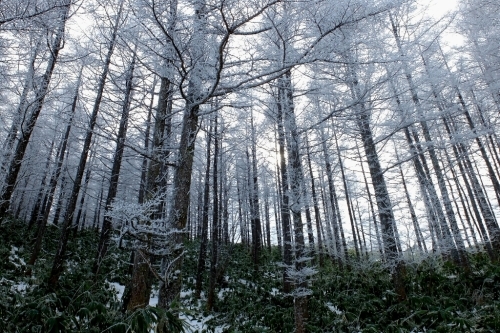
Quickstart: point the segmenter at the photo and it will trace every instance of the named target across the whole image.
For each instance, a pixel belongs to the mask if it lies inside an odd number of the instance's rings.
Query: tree
[[[93,269],[94,274],[98,274],[100,265],[105,255],[106,255],[112,230],[112,223],[111,219],[107,213],[111,208],[112,203],[116,197],[120,172],[125,145],[130,109],[130,104],[133,87],[134,72],[136,59],[136,51],[134,50],[130,64],[126,74],[124,97],[119,129],[117,134],[116,141],[117,142],[114,156],[109,187],[105,205],[105,216],[102,228],[101,233],[96,260]]]
[[[89,153],[95,126],[103,95],[104,88],[109,71],[109,69],[121,21],[124,1],[121,1],[112,26],[111,36],[102,72],[98,84],[97,94],[89,121],[88,127],[86,133],[82,151],[69,201],[64,215],[63,222],[59,244],[53,263],[52,269],[49,278],[49,285],[52,289],[56,288],[58,281],[63,269],[64,256],[66,251],[69,234],[72,228],[73,216],[76,206]]]
[[[71,3],[67,1],[60,11],[56,23],[55,29],[52,33],[48,42],[50,46],[50,54],[45,72],[35,93],[35,100],[30,109],[25,111],[27,118],[21,131],[22,134],[18,141],[11,159],[10,165],[5,178],[0,199],[0,218],[5,219],[9,206],[10,202],[23,160],[24,155],[37,120],[43,106],[44,100],[48,92],[50,82],[58,57],[60,51],[63,45],[63,41],[66,22],[68,18]]]

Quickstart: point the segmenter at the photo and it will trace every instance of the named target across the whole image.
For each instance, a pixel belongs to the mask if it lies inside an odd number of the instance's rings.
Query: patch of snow
[[[9,255],[9,260],[12,264],[16,266],[16,268],[20,268],[26,266],[24,259],[18,256],[17,252],[19,252],[19,248],[15,247],[16,246],[11,246],[10,257]]]
[[[226,293],[230,292],[230,289],[228,288],[223,288],[219,290],[218,294],[218,298],[219,300],[223,300],[225,296],[223,295]]]
[[[338,315],[342,315],[343,312],[342,311],[338,309],[338,307],[329,302],[325,303],[325,304],[328,308],[329,310]]]
[[[12,285],[11,288],[11,290],[16,291],[20,293],[25,293],[28,288],[28,284],[24,283],[25,282],[20,282],[20,283]]]
[[[117,299],[120,300],[121,300],[125,289],[125,286],[115,282],[108,282],[110,286],[114,288],[117,293]]]
[[[187,290],[181,291],[180,295],[181,299],[184,298],[188,297],[192,295],[194,291],[191,289]]]
[[[187,326],[187,332],[202,332],[203,330],[207,330],[208,326],[207,322],[212,319],[213,319],[213,315],[209,315],[205,317],[200,315],[201,316],[194,316],[190,315],[183,313],[185,314],[180,314],[180,318],[186,322]],[[217,333],[221,333],[229,327],[226,324],[221,326],[217,326],[213,332]]]
[[[293,290],[291,294],[295,297],[298,298],[309,296],[313,293],[311,289],[306,288],[302,287],[299,287],[294,290]]]
[[[255,284],[246,280],[240,278],[239,280],[238,278],[238,282],[246,286],[253,287],[255,287]]]
[[[158,295],[154,294],[149,298],[149,304],[150,306],[154,306],[158,305]]]

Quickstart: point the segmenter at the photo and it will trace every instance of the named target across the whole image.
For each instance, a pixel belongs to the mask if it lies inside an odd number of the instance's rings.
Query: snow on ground
[[[16,268],[20,268],[26,266],[26,264],[23,258],[19,257],[17,253],[18,251],[19,253],[19,248],[15,247],[16,246],[11,246],[10,257],[9,255],[9,260],[12,264],[16,266]]]
[[[117,299],[120,300],[121,300],[125,289],[125,286],[115,282],[108,282],[115,290],[117,293]]]
[[[328,307],[329,310],[338,315],[342,315],[343,312],[340,310],[339,310],[337,306],[332,304],[333,303],[328,302],[324,304]]]
[[[232,290],[228,288],[221,288],[218,293],[218,299],[220,300],[224,300],[225,294],[230,292]]]
[[[23,294],[26,292],[29,286],[28,284],[24,282],[20,282],[20,283],[12,285],[11,290],[15,290],[20,293]]]
[[[203,330],[207,330],[208,326],[207,322],[214,318],[214,315],[203,316],[203,312],[199,307],[202,303],[199,303],[198,307],[192,306],[186,305],[189,313],[181,313],[180,317],[186,324],[186,332],[202,332]],[[125,288],[125,286],[115,282],[107,282],[117,291],[117,297],[119,300],[122,298]],[[150,299],[149,305],[153,307],[157,306],[158,302],[158,291],[153,289]],[[181,298],[186,298],[192,295],[194,291],[192,290],[185,290],[181,292]],[[222,333],[226,327],[222,326],[217,326],[214,331],[216,333]],[[224,293],[230,291],[225,289],[219,292],[219,298],[224,298]],[[154,332],[154,328],[153,330],[150,332]]]

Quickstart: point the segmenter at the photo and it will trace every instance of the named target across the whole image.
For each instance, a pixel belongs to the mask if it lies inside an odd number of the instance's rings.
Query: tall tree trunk
[[[6,169],[9,163],[13,147],[24,118],[27,117],[28,105],[28,95],[32,88],[35,72],[35,62],[39,52],[40,45],[42,45],[42,39],[39,40],[36,45],[31,56],[22,91],[19,103],[6,138],[3,145],[3,155],[0,166],[0,173],[6,172]],[[2,186],[1,182],[0,186]]]
[[[404,175],[403,170],[401,165],[402,163],[399,157],[396,147],[395,146],[395,151],[397,158],[401,179],[406,199],[410,213],[411,218],[419,250],[426,253],[428,252],[426,247],[425,240],[421,231],[418,221],[414,207],[412,203]]]
[[[68,18],[71,3],[69,2],[61,8],[61,13],[59,25],[52,41],[51,40],[50,54],[45,72],[40,81],[40,85],[35,94],[35,100],[31,106],[31,110],[25,110],[32,113],[27,118],[25,125],[21,130],[21,135],[12,156],[10,165],[7,171],[0,197],[0,219],[4,219],[9,209],[10,202],[28,144],[35,125],[44,103],[45,98],[48,93],[50,81],[61,49],[62,49],[66,22]]]
[[[333,171],[331,165],[330,159],[326,144],[327,139],[325,134],[323,128],[321,128],[321,141],[325,164],[328,183],[329,195],[330,203],[332,211],[331,218],[333,222],[333,234],[335,239],[336,253],[337,257],[336,259],[339,265],[342,266],[344,262],[348,260],[348,251],[343,230],[342,222],[340,218],[340,214],[338,211],[338,203],[337,196],[333,180]]]
[[[83,181],[83,187],[81,191],[80,192],[80,200],[78,210],[76,216],[71,223],[72,223],[71,228],[73,232],[73,237],[76,236],[79,224],[83,209],[84,209],[85,198],[87,195],[88,186],[89,184],[92,172],[93,162],[94,161],[93,156],[93,152],[91,152],[89,160],[90,160],[90,162],[87,166],[86,168],[85,177]]]
[[[321,228],[320,213],[316,191],[313,172],[312,167],[310,152],[310,148],[307,136],[305,136],[306,142],[306,153],[307,161],[311,182],[311,192],[315,217],[315,224],[316,228],[318,249],[319,257],[319,264],[322,268],[324,264],[323,251],[323,238],[321,235]]]
[[[334,136],[336,147],[341,174],[343,182],[346,200],[351,227],[353,238],[353,240],[356,256],[359,260],[360,256],[360,251],[358,243],[358,238],[356,234],[356,230],[355,226],[354,215],[350,202],[349,191],[342,161],[340,151],[338,144],[337,136],[334,128]]]
[[[280,88],[278,91],[277,116],[276,120],[277,124],[278,140],[280,164],[279,166],[281,186],[280,190],[281,192],[281,226],[283,237],[283,260],[284,264],[283,271],[283,290],[286,294],[292,291],[292,284],[288,272],[288,268],[292,266],[292,239],[290,227],[290,206],[289,191],[288,168],[286,161],[285,150],[285,134],[283,126],[283,112],[284,114],[283,106],[281,102],[281,95],[283,92]]]
[[[251,149],[252,153],[251,164],[252,169],[251,172],[251,188],[250,192],[251,198],[251,216],[252,238],[252,255],[254,268],[254,272],[257,272],[259,268],[259,259],[262,245],[261,241],[262,235],[262,231],[260,215],[259,190],[258,183],[257,163],[256,148],[256,136],[253,118],[253,113],[251,110],[250,120],[251,128],[252,144]]]
[[[405,63],[403,63],[404,71],[416,110],[428,149],[427,149],[438,181],[438,185],[441,192],[443,204],[446,212],[447,217],[454,232],[453,235],[444,221],[440,225],[443,237],[442,241],[445,252],[451,252],[451,257],[456,264],[468,267],[468,261],[465,252],[465,248],[461,236],[457,234],[458,226],[446,186],[443,173],[436,154],[433,141],[431,137],[428,125],[424,118],[423,111],[412,76]],[[392,29],[400,55],[404,56],[405,54],[403,50],[398,31],[391,14],[389,13]]]
[[[218,135],[217,113],[215,113],[214,126],[214,152],[213,175],[213,185],[212,189],[213,197],[213,211],[212,224],[211,247],[210,273],[209,280],[209,287],[207,301],[207,310],[212,311],[215,304],[215,290],[217,279],[219,240],[219,207],[218,184],[218,170],[219,148]],[[254,234],[255,228],[252,232],[253,239],[255,238]]]
[[[404,284],[404,264],[398,253],[397,238],[397,229],[393,213],[391,200],[387,188],[382,168],[380,164],[378,154],[370,125],[370,111],[366,108],[359,85],[355,69],[352,64],[349,69],[350,73],[350,89],[354,100],[358,101],[356,113],[356,121],[361,137],[375,193],[379,216],[382,228],[382,236],[386,258],[391,268],[391,273],[395,289],[399,299],[401,301],[406,299],[406,292]]]
[[[143,204],[145,200],[146,189],[147,185],[148,160],[148,155],[150,154],[149,149],[151,123],[151,121],[153,110],[153,106],[155,91],[157,80],[156,75],[153,80],[153,84],[151,90],[150,105],[149,103],[148,113],[146,121],[146,127],[144,137],[144,154],[141,167],[141,179],[138,197],[138,203]]]
[[[359,145],[357,143],[356,145],[357,153],[360,160],[361,170],[363,176],[366,192],[367,192],[370,209],[371,215],[373,221],[378,247],[382,260],[384,260],[384,250],[380,234],[380,232],[377,220],[371,193],[367,179],[361,154],[359,149]]]
[[[39,218],[40,208],[41,210],[42,203],[44,196],[45,191],[46,193],[46,183],[47,177],[50,172],[50,165],[51,161],[55,142],[55,137],[52,141],[51,146],[48,153],[44,170],[45,170],[40,186],[36,201],[31,213],[30,219],[28,223],[28,229],[30,229],[36,222]]]
[[[265,218],[266,234],[265,241],[266,239],[265,245],[266,243],[269,253],[271,250],[271,234],[270,227],[271,229],[270,216],[270,212],[269,193],[269,189],[267,181],[265,182],[264,197],[264,214]]]
[[[100,266],[107,252],[112,231],[112,219],[107,213],[112,209],[112,205],[117,193],[118,188],[118,184],[125,143],[127,132],[130,109],[131,96],[132,96],[134,72],[136,57],[136,51],[134,50],[132,59],[126,74],[125,91],[120,122],[116,140],[116,145],[108,191],[105,206],[105,215],[101,231],[96,258],[93,267],[93,272],[96,276],[98,275]]]
[[[298,132],[294,113],[293,92],[291,72],[287,71],[279,80],[280,102],[284,116],[284,128],[288,135],[286,134],[289,166],[290,186],[289,199],[290,197],[290,208],[292,212],[295,241],[295,270],[297,275],[295,283],[296,290],[307,290],[307,278],[303,274],[303,269],[306,267],[304,259],[305,251],[305,243],[303,229],[303,224],[301,215],[303,204],[302,192],[301,187],[304,183],[304,179],[299,150],[300,146]],[[308,316],[307,309],[308,299],[307,295],[298,292],[295,297],[294,301],[295,323],[295,332],[301,333],[306,331],[306,324]]]
[[[429,226],[432,242],[433,251],[437,251],[440,246],[437,238],[441,239],[441,236],[435,232],[439,225],[446,225],[445,217],[436,191],[430,177],[423,153],[423,149],[420,143],[418,135],[412,126],[410,125],[403,128],[405,138],[409,147],[420,188],[421,193],[423,197],[426,211],[429,218]],[[399,112],[404,121],[404,112],[400,98],[392,80],[389,80],[390,85],[395,97],[395,101]]]
[[[116,18],[114,23],[109,46],[104,65],[98,84],[97,94],[92,113],[90,117],[88,126],[79,163],[74,181],[73,187],[63,220],[59,242],[48,282],[50,288],[55,290],[60,276],[63,270],[63,264],[66,251],[68,238],[70,233],[73,216],[81,186],[94,131],[95,126],[97,122],[97,117],[101,103],[105,84],[108,73],[115,44],[124,1],[122,1]]]
[[[486,220],[486,224],[495,225],[494,215],[487,201],[486,196],[481,186],[473,169],[468,152],[463,144],[459,143],[458,145],[454,144],[452,147],[454,155],[458,162],[459,169],[468,192],[468,195],[471,201],[471,205],[477,220],[477,222],[481,227],[483,226],[482,219]],[[451,140],[453,140],[453,134],[452,127],[448,120],[444,117],[443,118],[445,128]],[[490,242],[486,240],[485,245],[488,253],[493,260],[496,256]],[[467,176],[468,174],[472,184],[468,180]],[[479,213],[478,207],[479,206],[482,214]],[[477,200],[477,203],[473,200]]]
[[[206,255],[208,243],[208,218],[210,199],[210,175],[211,153],[210,148],[211,144],[212,132],[212,127],[211,125],[207,135],[206,167],[205,178],[203,197],[202,222],[201,224],[202,228],[201,232],[200,247],[198,255],[198,259],[196,276],[195,295],[196,299],[200,298],[201,291],[202,289],[203,273],[205,270],[205,265]],[[240,215],[241,213],[241,204],[240,206]],[[239,193],[239,187],[238,189],[238,195]]]

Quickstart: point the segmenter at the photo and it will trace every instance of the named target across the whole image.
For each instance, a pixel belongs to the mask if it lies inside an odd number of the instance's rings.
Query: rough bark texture
[[[90,117],[81,155],[68,205],[65,212],[58,246],[49,278],[48,283],[51,288],[55,289],[63,269],[64,258],[66,251],[68,238],[70,233],[73,219],[73,215],[75,210],[88,157],[99,110],[107,77],[116,40],[119,22],[121,16],[123,5],[122,0],[113,28],[109,45],[102,72],[99,80],[96,99],[94,103],[93,110]]]
[[[215,114],[214,127],[214,152],[213,175],[213,212],[212,223],[211,246],[210,271],[209,280],[209,287],[207,301],[207,308],[210,312],[213,310],[215,303],[215,291],[217,279],[218,260],[219,242],[219,208],[218,185],[218,170],[219,148],[218,135],[217,114]]]
[[[260,215],[259,188],[257,167],[256,144],[256,138],[255,129],[253,121],[253,112],[251,115],[251,122],[252,144],[251,149],[252,153],[251,164],[251,182],[250,186],[251,204],[251,217],[252,239],[252,254],[254,269],[256,273],[259,268],[259,260],[262,243],[262,231]]]
[[[212,127],[210,127],[207,137],[207,148],[206,167],[204,188],[203,195],[203,201],[201,230],[200,251],[199,249],[198,260],[196,277],[195,296],[197,298],[199,298],[201,293],[203,277],[203,273],[205,270],[205,262],[208,243],[208,226],[209,198],[210,174],[211,152],[210,150],[212,134]]]
[[[304,259],[305,251],[305,242],[303,230],[303,224],[301,214],[303,206],[302,187],[304,182],[303,171],[301,163],[299,137],[294,113],[293,94],[291,75],[289,70],[280,80],[280,84],[279,89],[283,89],[283,93],[279,96],[282,98],[280,102],[282,106],[284,115],[284,128],[286,132],[289,167],[290,181],[290,190],[289,194],[290,200],[290,208],[292,212],[295,241],[295,269],[299,276],[299,280],[295,282],[296,294],[294,299],[295,319],[295,324],[296,332],[300,333],[305,332],[305,327],[307,320],[307,311],[308,297],[304,292],[308,286],[307,279],[301,275],[302,271],[306,266]]]
[[[375,193],[380,222],[382,227],[382,236],[385,254],[389,265],[390,265],[393,284],[400,301],[407,299],[404,283],[405,270],[403,260],[399,258],[397,242],[397,233],[395,221],[393,213],[391,200],[388,192],[382,168],[380,164],[379,159],[370,124],[370,112],[366,107],[362,98],[363,94],[361,93],[355,69],[351,66],[350,70],[351,86],[351,93],[354,99],[359,101],[356,114],[356,120],[361,137]]]
[[[116,145],[112,168],[108,192],[105,205],[105,216],[102,227],[100,237],[96,259],[93,268],[93,273],[97,276],[102,261],[108,250],[110,238],[112,230],[112,218],[106,213],[110,211],[118,189],[118,184],[126,137],[127,132],[131,98],[133,85],[133,76],[135,64],[135,51],[133,57],[133,58],[127,72],[125,87],[125,95],[124,95],[122,111],[119,127],[116,139]]]
[[[319,264],[321,268],[324,264],[323,247],[323,238],[321,234],[321,226],[320,213],[316,191],[315,183],[310,154],[310,149],[309,144],[307,140],[307,135],[306,137],[307,161],[309,172],[311,179],[311,193],[312,197],[315,216],[315,221],[317,236],[317,240],[319,259]]]
[[[287,267],[292,265],[292,244],[290,222],[290,213],[288,176],[286,159],[285,154],[285,135],[283,127],[283,108],[280,102],[280,96],[283,92],[279,89],[279,98],[277,106],[277,127],[280,162],[281,194],[281,221],[283,238],[283,261],[285,266],[283,269],[283,289],[285,293],[289,293],[292,289],[292,285],[288,276]]]
[[[40,86],[35,93],[35,100],[32,104],[32,108],[25,111],[30,113],[22,129],[20,138],[12,156],[10,165],[7,171],[0,197],[0,219],[5,218],[7,214],[14,189],[23,161],[24,156],[38,117],[43,107],[45,98],[48,92],[51,79],[61,48],[62,50],[66,22],[67,20],[70,7],[70,2],[66,6],[62,7],[61,12],[60,22],[54,37],[50,51],[50,55],[45,72],[40,81]]]

